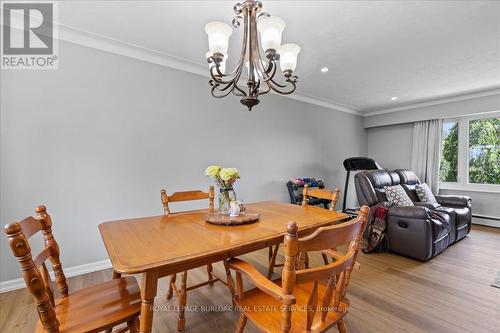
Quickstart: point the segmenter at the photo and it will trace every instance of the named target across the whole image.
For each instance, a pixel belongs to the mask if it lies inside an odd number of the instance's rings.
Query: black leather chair
[[[451,227],[450,236],[450,244],[451,244],[465,237],[470,232],[472,216],[471,209],[471,198],[467,196],[451,195],[434,195],[438,203],[437,204],[420,202],[415,190],[415,185],[420,183],[419,179],[413,171],[404,169],[397,169],[396,172],[399,175],[401,184],[415,205],[426,207],[432,210],[445,212],[449,215]]]
[[[450,234],[451,228],[448,214],[441,212],[435,212],[441,218],[433,218],[429,208],[421,206],[391,206],[388,211],[387,224],[387,235],[390,250],[419,260],[425,261],[442,252],[448,245],[450,241]],[[382,170],[363,171],[355,175],[355,186],[358,199],[360,205],[367,205],[371,208],[380,203],[388,201],[385,194],[385,187],[400,184],[400,177],[397,172]]]

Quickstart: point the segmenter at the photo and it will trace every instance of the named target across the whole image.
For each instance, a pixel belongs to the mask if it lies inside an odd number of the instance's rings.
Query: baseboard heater
[[[480,215],[474,215],[473,213],[472,217],[480,220],[472,220],[473,224],[483,225],[488,226],[500,228],[500,217],[496,217]]]

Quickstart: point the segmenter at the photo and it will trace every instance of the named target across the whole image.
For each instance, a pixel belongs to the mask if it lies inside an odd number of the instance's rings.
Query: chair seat
[[[241,307],[247,317],[263,332],[281,332],[282,309],[282,303],[276,299],[263,292],[259,288],[254,288],[244,293],[244,300],[236,300],[237,306]],[[304,284],[296,285],[293,292],[297,302],[293,306],[291,321],[292,325],[290,333],[302,333],[306,332],[307,320],[307,303],[309,298],[312,293],[313,283],[306,283]],[[321,312],[317,310],[310,332],[315,333],[324,332],[334,325],[347,314],[349,303],[348,299],[344,297],[339,306],[340,312],[330,310],[324,322],[321,321]],[[323,294],[326,288],[324,284],[318,283],[318,307],[321,307]],[[281,286],[281,279],[275,279],[274,283]]]
[[[139,315],[141,306],[140,289],[134,277],[129,276],[122,278],[113,280],[76,291],[65,298],[60,298],[55,300],[55,308],[56,316],[60,323],[59,332],[66,333],[98,332],[111,327],[130,320]],[[38,322],[36,332],[45,332],[40,322]]]

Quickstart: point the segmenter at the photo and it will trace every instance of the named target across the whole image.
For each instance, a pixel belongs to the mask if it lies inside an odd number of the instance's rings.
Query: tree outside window
[[[487,118],[483,119],[473,120],[469,121],[469,183],[490,184],[500,184],[500,118]]]
[[[458,162],[458,122],[443,122],[442,143],[442,152],[439,175],[440,182],[457,182]]]

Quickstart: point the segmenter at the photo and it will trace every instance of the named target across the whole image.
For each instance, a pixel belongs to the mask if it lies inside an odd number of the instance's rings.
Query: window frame
[[[443,119],[443,123],[448,122],[458,122],[458,152],[457,175],[457,182],[440,182],[439,189],[450,190],[473,191],[500,193],[500,184],[485,184],[469,183],[469,122],[475,120],[500,117],[500,111],[496,111],[485,113],[459,117],[447,118]]]

